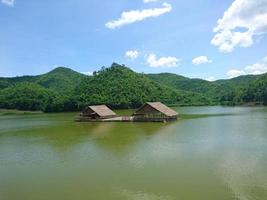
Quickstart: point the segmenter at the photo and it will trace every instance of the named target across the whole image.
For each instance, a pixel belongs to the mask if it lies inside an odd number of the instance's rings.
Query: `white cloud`
[[[132,59],[134,59],[138,58],[139,54],[140,53],[136,50],[130,50],[125,53],[125,57]]]
[[[245,70],[236,70],[234,69],[227,72],[228,77],[232,78],[237,76],[249,74],[256,75],[260,74],[267,73],[267,61],[266,57],[264,58],[258,62],[254,64],[246,66],[244,69]],[[241,73],[238,73],[239,72]]]
[[[144,4],[145,3],[157,2],[159,0],[143,0]]]
[[[172,9],[172,8],[171,4],[165,3],[163,3],[163,7],[159,8],[150,9],[136,10],[127,11],[122,13],[120,18],[116,20],[108,22],[105,25],[107,28],[112,29],[118,28],[123,26],[129,24],[144,20],[148,18],[155,17],[157,17],[166,13],[170,12]]]
[[[214,29],[215,35],[210,43],[218,47],[220,51],[225,53],[233,51],[235,47],[239,46],[244,47],[250,47],[253,43],[253,37],[261,35],[267,33],[267,0],[235,0],[232,4],[227,10],[222,18],[218,20],[217,25]]]
[[[182,60],[175,57],[167,56],[169,57],[164,57],[156,58],[158,57],[154,54],[152,53],[150,54],[149,54],[146,61],[149,66],[155,68],[163,67],[167,68],[176,67],[180,64],[181,61]]]
[[[211,82],[216,81],[216,78],[213,76],[211,76],[205,79],[206,80]]]
[[[204,56],[200,56],[195,58],[192,60],[192,62],[194,65],[198,65],[206,63],[212,63],[212,60],[208,59],[208,57]]]
[[[245,71],[249,74],[257,75],[258,74],[262,74],[267,72],[267,63],[259,62],[261,63],[256,63],[252,65],[245,67]]]
[[[92,76],[93,74],[94,73],[90,71],[88,72],[83,72],[81,73],[89,76]]]
[[[234,78],[242,75],[246,75],[246,72],[242,70],[231,69],[233,70],[229,70],[227,73],[227,76],[230,78]]]
[[[5,4],[7,6],[13,7],[15,2],[15,0],[1,0],[1,3]]]

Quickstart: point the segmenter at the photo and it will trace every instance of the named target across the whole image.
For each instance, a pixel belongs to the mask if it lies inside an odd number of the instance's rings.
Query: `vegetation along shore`
[[[105,104],[113,108],[135,108],[139,107],[146,102],[156,101],[160,101],[168,105],[190,106],[195,105],[244,105],[267,104],[267,74],[259,75],[248,75],[226,80],[219,80],[212,82],[200,79],[191,79],[175,74],[168,73],[152,74],[143,74],[135,72],[123,65],[113,63],[111,67],[107,68],[103,68],[89,76],[76,72],[68,68],[62,67],[57,68],[43,75],[8,78],[0,78],[0,109],[13,109],[35,111],[37,110],[47,112],[79,111],[90,105],[94,105]]]

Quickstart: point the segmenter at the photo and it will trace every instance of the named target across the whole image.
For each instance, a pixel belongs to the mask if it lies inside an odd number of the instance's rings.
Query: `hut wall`
[[[107,116],[103,117],[99,116],[96,112],[89,108],[88,108],[82,113],[82,117],[84,117],[86,119],[103,119],[108,118],[111,116]]]
[[[82,116],[89,116],[93,114],[95,112],[89,108],[88,108],[86,109],[82,112]]]

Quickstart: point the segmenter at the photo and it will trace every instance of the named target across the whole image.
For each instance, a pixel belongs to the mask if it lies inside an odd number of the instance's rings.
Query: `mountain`
[[[148,101],[160,101],[169,105],[217,105],[221,104],[234,105],[251,103],[256,104],[267,104],[267,74],[242,76],[227,80],[220,80],[212,82],[199,79],[191,79],[178,75],[169,73],[153,74],[143,74],[135,72],[125,66],[114,63],[110,68],[102,68],[100,71],[94,72],[93,76],[87,76],[79,73],[67,68],[61,67],[55,69],[45,74],[34,76],[26,76],[10,78],[0,78],[0,108],[34,110],[41,110],[47,112],[70,111],[82,110],[86,106],[94,104],[106,104],[114,108],[135,108]]]
[[[206,94],[210,92],[211,89],[214,90],[216,85],[211,82],[200,79],[192,79],[184,77],[179,75],[168,73],[162,73],[160,74],[147,74],[146,76],[152,80],[156,81],[157,82],[162,85],[165,85],[173,89],[179,90],[188,91],[196,93]]]
[[[72,95],[74,90],[81,82],[87,76],[64,67],[59,67],[45,74],[34,76],[26,76],[10,78],[0,78],[0,108],[14,109],[29,110],[40,110],[48,112],[68,111],[72,111],[77,110],[78,107],[76,101]]]
[[[78,85],[81,83],[82,79],[86,77],[86,75],[79,73],[68,68],[60,67],[57,68],[51,71],[46,74],[41,75],[36,82],[38,84],[46,88],[48,88],[60,93],[68,94],[69,93]]]
[[[234,104],[246,103],[253,104],[262,104],[267,105],[267,73],[261,75],[246,77],[239,77],[237,81],[241,81],[243,86],[240,90],[236,90],[235,92],[226,93],[223,97],[224,98],[229,102],[233,103]],[[241,79],[248,79],[250,80],[243,81],[242,83]]]
[[[134,72],[128,68],[115,63],[109,68],[105,68],[98,72],[93,77],[89,77],[83,80],[79,86],[75,90],[76,96],[78,96],[79,102],[83,102],[87,104],[106,104],[114,108],[135,108],[139,106],[148,101],[161,101],[168,104],[189,104],[187,103],[193,104],[192,97],[196,98],[195,95],[188,92],[170,89],[168,86],[161,85],[141,74]],[[81,107],[86,106],[81,103]]]
[[[232,79],[222,80],[211,82],[205,80],[199,79],[192,79],[184,77],[179,75],[168,73],[162,73],[160,74],[147,74],[146,76],[151,79],[162,85],[164,85],[176,90],[181,90],[188,91],[203,95],[210,99],[211,102],[218,103],[222,101],[223,96],[232,93],[236,93],[244,88],[259,77],[258,75],[249,75],[237,77]]]
[[[10,78],[0,78],[0,89],[3,89],[13,85],[26,82],[31,83],[35,83],[45,88],[50,89],[61,94],[67,94],[71,92],[77,85],[79,85],[82,80],[82,79],[86,77],[86,75],[79,73],[68,68],[63,67],[59,67],[45,74],[40,75],[36,76],[26,76]]]

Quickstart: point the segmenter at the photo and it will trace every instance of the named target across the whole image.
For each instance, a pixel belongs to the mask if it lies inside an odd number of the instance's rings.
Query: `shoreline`
[[[75,111],[71,111],[55,112],[49,112],[37,111],[24,110],[12,109],[8,109],[0,108],[0,116],[9,115],[20,115],[39,114],[44,114],[63,113],[75,113],[82,112],[79,110]],[[172,107],[210,107],[214,107],[218,106],[225,107],[267,107],[267,105],[266,105],[262,103],[257,103],[253,102],[251,103],[242,104],[234,105],[226,104],[222,104],[202,105],[193,104],[191,105],[174,105],[172,104],[168,106]],[[135,108],[114,108],[114,110],[121,111],[130,110],[137,109]]]

